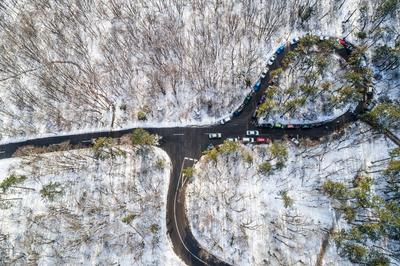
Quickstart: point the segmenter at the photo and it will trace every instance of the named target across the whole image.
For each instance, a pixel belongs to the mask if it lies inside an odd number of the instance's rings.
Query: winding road
[[[243,137],[248,129],[259,129],[260,135],[274,139],[281,139],[285,136],[317,139],[323,136],[330,134],[345,124],[358,119],[356,114],[348,112],[339,117],[320,126],[306,129],[296,128],[298,129],[265,128],[256,126],[252,117],[259,101],[270,81],[270,71],[279,68],[284,55],[294,46],[289,45],[283,54],[278,56],[265,78],[261,80],[261,89],[254,94],[249,104],[247,104],[239,116],[235,117],[228,123],[224,125],[213,125],[198,127],[144,128],[150,132],[162,136],[163,140],[160,147],[165,150],[170,157],[173,165],[168,193],[166,221],[169,235],[173,244],[174,250],[187,265],[229,265],[219,258],[209,253],[201,247],[191,232],[185,210],[185,187],[181,178],[181,169],[194,163],[193,159],[198,159],[210,143],[217,145],[222,143],[226,137]],[[69,141],[71,145],[90,145],[86,141],[100,137],[107,137],[118,138],[125,134],[132,132],[133,129],[108,132],[87,133],[81,134],[49,137],[33,139],[19,142],[0,145],[0,159],[11,157],[17,149],[28,145],[47,146]],[[223,139],[209,140],[207,133],[222,133]],[[336,52],[346,59],[350,53],[343,49]],[[355,113],[362,111],[362,103],[360,103]]]

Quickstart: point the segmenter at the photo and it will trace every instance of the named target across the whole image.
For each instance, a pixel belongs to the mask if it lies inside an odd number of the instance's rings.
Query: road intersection
[[[217,145],[222,143],[225,138],[236,138],[245,136],[246,130],[255,129],[260,132],[260,136],[272,139],[279,139],[296,137],[316,139],[330,134],[347,123],[358,120],[356,113],[362,111],[363,103],[360,103],[355,113],[348,112],[337,118],[312,128],[266,128],[258,126],[253,117],[257,104],[270,83],[270,72],[279,67],[287,50],[294,48],[292,43],[280,54],[276,58],[273,64],[269,66],[269,70],[261,80],[260,89],[254,93],[251,100],[244,107],[240,114],[227,123],[205,126],[158,128],[144,128],[149,132],[163,137],[161,148],[165,150],[170,157],[173,165],[169,187],[167,202],[167,212],[166,216],[168,232],[175,251],[187,265],[229,265],[219,258],[211,254],[202,248],[191,232],[185,209],[185,182],[182,177],[182,170],[186,163],[194,164],[200,157],[209,144]],[[39,146],[47,146],[67,141],[74,147],[90,146],[90,140],[101,137],[119,138],[124,135],[132,132],[133,128],[119,131],[88,133],[39,138],[19,142],[0,145],[0,159],[11,157],[17,149],[28,145]],[[221,139],[209,140],[207,134],[217,132],[223,134]],[[338,52],[346,57],[347,53],[343,50]]]

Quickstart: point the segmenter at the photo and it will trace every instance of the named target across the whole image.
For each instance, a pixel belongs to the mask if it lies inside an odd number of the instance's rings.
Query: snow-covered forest
[[[165,221],[166,209],[166,197],[171,166],[168,156],[159,148],[133,148],[126,146],[116,146],[112,148],[76,150],[68,152],[59,152],[4,160],[0,161],[0,265],[7,265],[142,265],[183,265],[172,249],[171,243],[167,238]]]
[[[390,153],[395,149],[395,145],[363,124],[358,123],[344,131],[316,142],[303,139],[298,147],[289,142],[275,142],[269,145],[243,146],[226,143],[221,146],[217,155],[212,152],[207,153],[194,168],[194,175],[187,190],[188,214],[192,229],[199,242],[217,255],[234,265],[292,265],[299,263],[306,265],[351,265],[376,258],[376,251],[382,252],[395,266],[400,262],[398,241],[385,235],[372,240],[366,237],[365,243],[361,230],[359,241],[341,235],[341,229],[350,232],[357,226],[361,228],[370,222],[385,224],[391,224],[376,214],[374,210],[363,207],[353,207],[351,202],[357,202],[357,196],[347,196],[345,205],[353,208],[354,217],[350,220],[348,211],[343,213],[344,207],[329,197],[329,186],[333,181],[357,190],[355,179],[368,176],[372,180],[371,190],[364,194],[366,202],[376,194],[390,199],[391,195],[385,187],[389,179],[385,171],[390,160]],[[360,258],[353,259],[347,252],[355,244],[367,249]],[[398,210],[394,212],[394,219],[398,219]],[[344,240],[340,241],[340,235]],[[383,211],[383,207],[378,208]]]
[[[353,75],[358,75],[358,72],[353,71],[351,66],[341,57],[335,54],[334,46],[340,44],[335,39],[319,40],[325,37],[311,36],[306,36],[301,38],[295,49],[289,51],[282,63],[282,67],[272,71],[271,76],[273,84],[267,88],[263,102],[258,108],[257,114],[260,118],[260,124],[297,124],[323,122],[337,117],[348,111],[353,111],[359,102],[364,98],[362,93],[363,89],[360,85],[355,86],[352,81]],[[367,78],[365,72],[359,75]]]
[[[356,44],[366,45],[366,54],[373,58],[383,77],[376,85],[383,96],[389,94],[398,96],[398,30],[399,26],[398,11],[392,4],[398,0],[363,0],[319,1],[301,0],[281,1],[277,0],[241,1],[178,1],[174,0],[128,1],[67,1],[29,0],[21,1],[5,0],[0,5],[0,139],[6,139],[80,130],[119,128],[140,125],[176,125],[209,123],[233,111],[241,102],[248,91],[246,87],[255,82],[263,66],[278,44],[308,32],[336,37],[346,37]],[[377,52],[381,47],[391,52],[389,58],[387,53]]]

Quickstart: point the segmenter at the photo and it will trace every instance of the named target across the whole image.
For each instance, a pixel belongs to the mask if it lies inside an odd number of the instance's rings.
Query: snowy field
[[[65,2],[42,0],[29,0],[17,1],[5,0],[0,6],[0,140],[7,140],[67,132],[116,129],[137,126],[166,126],[211,123],[233,111],[242,101],[249,89],[244,85],[254,83],[266,61],[274,52],[278,44],[309,32],[331,36],[345,36],[356,44],[360,42],[355,36],[359,31],[373,29],[379,33],[381,28],[397,29],[400,21],[394,16],[388,16],[382,21],[374,19],[379,1],[344,0],[338,1],[275,0],[261,1],[178,1],[166,0],[106,1]],[[383,43],[394,45],[393,30],[388,30],[384,37],[373,35],[365,40],[371,54],[374,46]]]
[[[379,135],[374,135],[370,129],[362,124],[357,123],[340,135],[333,135],[331,140],[326,139],[320,143],[309,143],[306,147],[303,140],[299,148],[288,142],[288,157],[282,170],[273,170],[267,174],[260,173],[260,165],[265,162],[275,163],[269,151],[271,145],[243,146],[237,152],[219,155],[216,162],[203,157],[195,167],[196,173],[187,190],[187,206],[190,225],[197,240],[208,250],[235,265],[352,265],[344,257],[338,255],[334,242],[327,237],[330,230],[339,230],[346,227],[346,223],[334,209],[329,200],[320,189],[325,180],[341,181],[350,184],[359,171],[364,171],[379,183],[380,173],[385,167],[387,160],[379,161],[388,157],[388,153],[396,146]]]
[[[4,180],[12,175],[21,179],[12,186],[0,188],[0,265],[184,265],[175,254],[166,233],[165,217],[166,207],[166,197],[171,168],[170,160],[162,150],[155,148],[134,150],[125,146],[113,149],[114,158],[105,155],[104,159],[94,159],[92,150],[77,150],[69,152],[52,153],[38,156],[0,160],[0,184],[4,184]]]

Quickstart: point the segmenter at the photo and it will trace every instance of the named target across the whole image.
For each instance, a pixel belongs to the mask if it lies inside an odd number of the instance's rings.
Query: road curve
[[[185,210],[185,187],[180,179],[181,171],[185,158],[199,158],[210,142],[215,145],[221,144],[223,140],[209,140],[206,133],[215,132],[222,133],[223,138],[232,137],[243,137],[247,129],[256,129],[260,131],[260,135],[274,139],[281,139],[286,136],[318,139],[323,136],[330,134],[347,123],[358,119],[356,114],[348,112],[335,119],[316,127],[305,129],[282,129],[257,127],[252,118],[261,97],[269,83],[269,71],[266,76],[261,82],[261,89],[254,94],[250,103],[246,105],[241,114],[225,125],[213,125],[197,127],[145,128],[149,132],[163,136],[163,142],[160,147],[164,149],[170,157],[173,165],[167,199],[167,210],[166,219],[168,231],[175,253],[188,265],[230,265],[222,260],[203,249],[191,233]],[[86,141],[94,138],[103,137],[118,138],[125,134],[132,132],[133,128],[118,131],[87,133],[39,138],[18,142],[0,145],[0,159],[11,157],[17,149],[28,145],[41,146],[47,146],[69,141],[73,148],[84,145],[90,146]],[[294,47],[289,47],[276,60],[274,64],[270,67],[270,71],[279,68],[286,51]],[[348,52],[341,50],[336,51],[346,59],[348,56]],[[360,103],[355,113],[362,111],[362,103]]]

